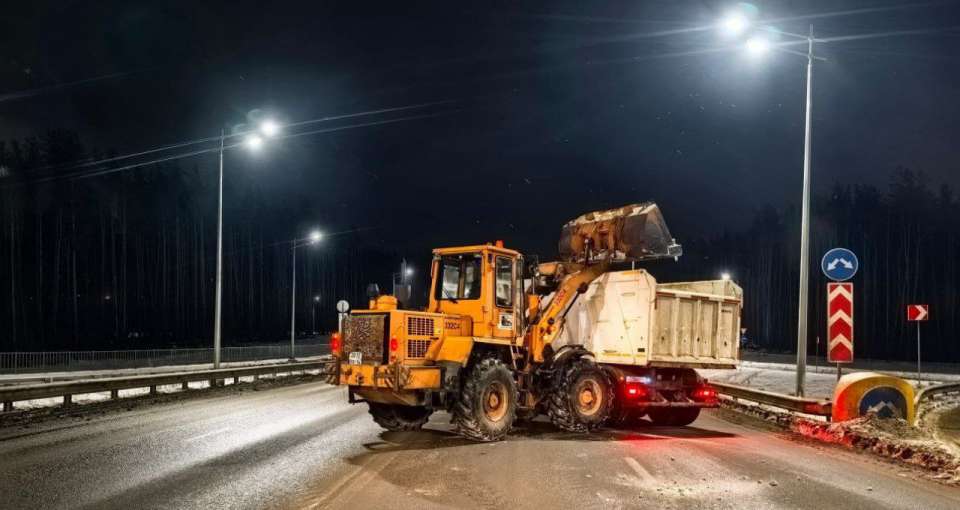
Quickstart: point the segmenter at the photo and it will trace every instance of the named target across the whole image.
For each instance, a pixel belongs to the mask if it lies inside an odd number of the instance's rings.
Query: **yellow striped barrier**
[[[831,420],[837,422],[853,419],[874,412],[881,418],[901,418],[912,424],[915,418],[915,408],[914,389],[910,383],[900,378],[873,372],[858,372],[841,377],[835,389]]]

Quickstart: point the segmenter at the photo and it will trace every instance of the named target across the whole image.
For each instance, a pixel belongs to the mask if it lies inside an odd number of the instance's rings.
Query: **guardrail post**
[[[110,398],[113,399],[118,399],[119,397],[119,390],[117,389],[114,389],[110,390]]]
[[[157,386],[155,385],[151,385],[149,388],[149,394],[152,395],[156,395],[157,393]]]
[[[181,383],[181,389],[184,390],[188,390],[189,388],[189,382],[187,381],[185,381]]]
[[[3,402],[3,411],[6,412],[10,412],[14,410],[14,403],[11,401],[7,401]]]
[[[63,396],[63,406],[71,406],[72,404],[72,395],[68,394],[64,395]]]
[[[209,382],[209,387],[211,388],[215,388],[216,386],[216,379],[210,379]]]

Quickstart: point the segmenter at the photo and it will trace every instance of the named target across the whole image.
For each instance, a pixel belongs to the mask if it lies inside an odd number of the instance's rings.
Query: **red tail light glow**
[[[697,388],[693,391],[691,395],[694,400],[701,401],[707,401],[714,400],[718,397],[716,391],[713,387],[704,385]]]
[[[389,350],[392,352],[396,352],[398,349],[399,345],[398,341],[396,337],[391,337],[390,339],[389,346]]]
[[[626,398],[631,399],[639,399],[646,398],[649,394],[648,389],[644,385],[637,383],[626,383],[624,390]]]
[[[332,354],[336,355],[340,354],[341,346],[341,336],[339,332],[336,332],[331,335],[330,347]]]

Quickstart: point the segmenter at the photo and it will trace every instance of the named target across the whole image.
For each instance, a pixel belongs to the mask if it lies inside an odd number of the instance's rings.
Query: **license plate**
[[[358,365],[362,364],[363,355],[362,352],[354,351],[349,354],[349,364]]]

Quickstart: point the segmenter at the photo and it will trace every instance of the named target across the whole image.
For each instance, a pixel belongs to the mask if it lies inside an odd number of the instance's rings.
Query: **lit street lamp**
[[[731,278],[731,274],[728,272],[725,271],[721,273],[721,279],[724,281],[729,281]]]
[[[750,27],[750,21],[743,13],[731,13],[720,22],[720,26],[724,33],[732,37],[738,36]]]
[[[292,267],[291,294],[291,327],[290,338],[291,346],[290,357],[291,361],[295,360],[296,312],[296,250],[301,247],[311,245],[315,245],[321,241],[323,236],[319,230],[312,230],[307,238],[295,239],[291,241]],[[319,296],[316,296],[314,300],[319,302]]]
[[[800,275],[798,321],[796,380],[796,396],[804,396],[806,361],[809,271],[809,224],[811,157],[812,83],[813,60],[823,58],[814,56],[813,49],[813,28],[811,24],[809,34],[805,36],[776,30],[776,33],[807,41],[808,52],[804,54],[784,49],[788,53],[801,55],[807,58],[805,113],[805,125],[801,222]],[[760,33],[749,38],[745,43],[746,50],[751,56],[760,57],[775,47]],[[738,18],[730,17],[719,24],[727,35],[735,35],[745,32],[748,28],[749,20],[741,14],[733,14]]]
[[[223,128],[221,132],[219,154],[218,201],[217,228],[217,248],[216,271],[215,298],[214,343],[214,368],[220,368],[221,354],[222,292],[223,242],[223,193],[224,171],[224,153],[226,136]],[[259,150],[263,144],[263,138],[255,133],[249,133],[243,143],[249,150]],[[261,126],[261,131],[267,136],[271,136],[280,129],[271,121],[265,121]],[[268,123],[273,127],[269,131],[263,127]]]

